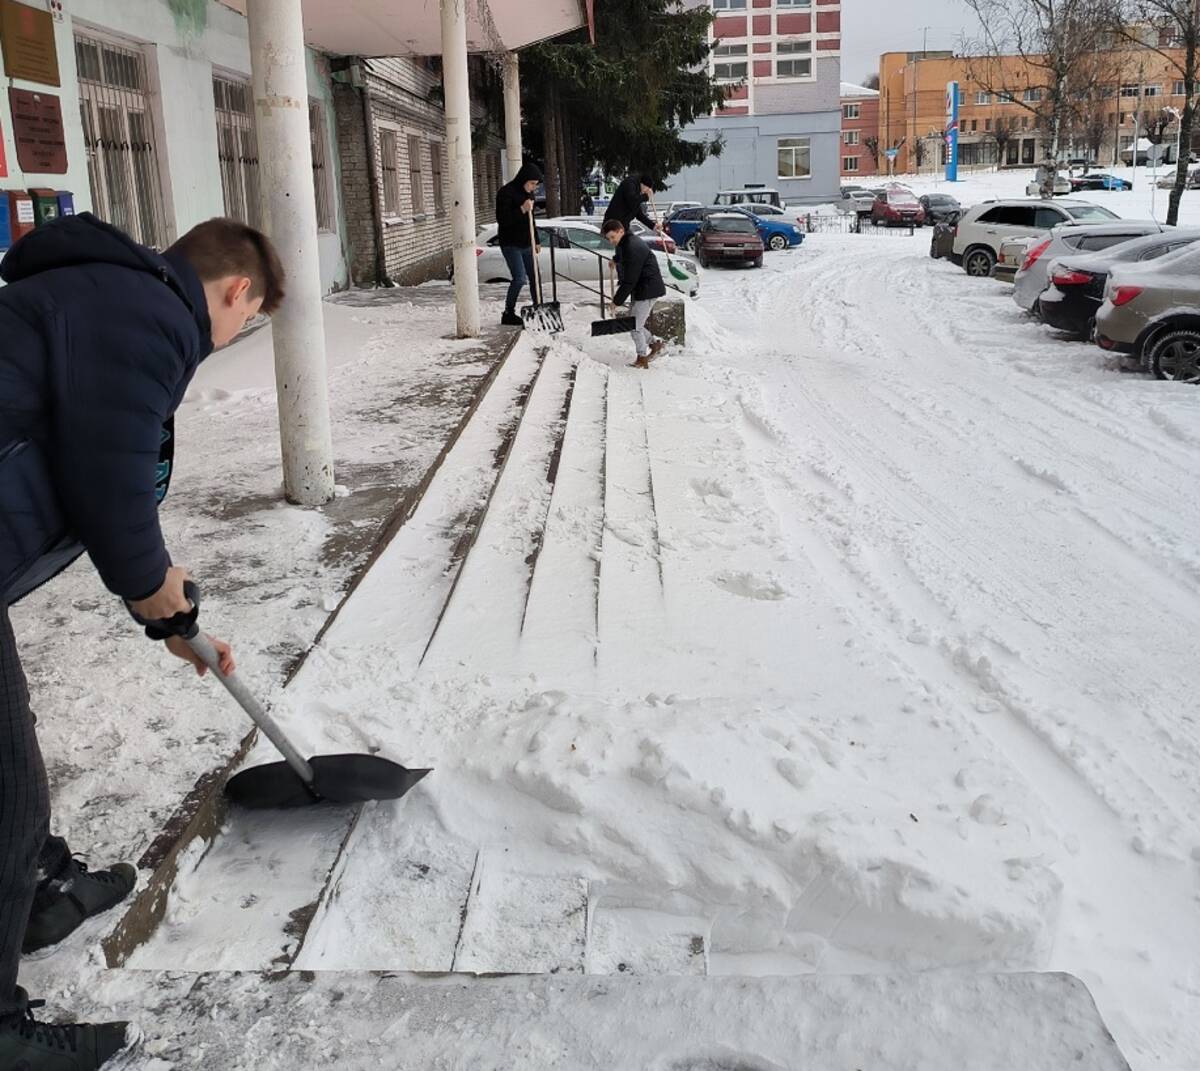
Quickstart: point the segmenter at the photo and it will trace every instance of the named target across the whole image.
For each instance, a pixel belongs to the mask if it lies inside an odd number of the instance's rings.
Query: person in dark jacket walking
[[[534,193],[543,176],[540,170],[532,163],[524,163],[511,181],[500,187],[496,196],[496,214],[499,244],[511,277],[501,324],[522,327],[524,322],[516,312],[516,303],[524,286],[529,283],[532,303],[537,304],[540,299],[534,292],[534,256],[540,254],[540,248],[531,240],[530,223],[534,206]]]
[[[657,260],[652,249],[641,239],[627,230],[617,219],[605,220],[602,226],[602,234],[615,248],[614,261],[616,268],[618,287],[613,299],[614,309],[632,297],[632,312],[635,323],[632,335],[637,353],[635,367],[646,368],[665,343],[653,339],[646,325],[655,300],[664,296],[666,291]]]
[[[231,341],[255,312],[274,310],[282,299],[283,269],[264,235],[230,219],[201,223],[160,256],[88,213],[52,221],[16,242],[0,266],[0,384],[0,1069],[92,1071],[128,1047],[127,1023],[50,1025],[36,1021],[27,993],[16,985],[19,954],[58,942],[89,916],[112,907],[132,889],[137,873],[125,863],[94,873],[75,860],[63,840],[49,836],[50,794],[7,608],[86,552],[107,588],[145,619],[163,619],[191,609],[182,587],[187,573],[171,562],[156,515],[173,467],[172,418],[199,363],[214,349]],[[167,649],[203,674],[205,667],[181,638],[165,640]],[[214,639],[223,673],[235,666],[229,646]]]
[[[654,186],[650,175],[629,175],[616,188],[605,212],[604,223],[613,220],[619,221],[625,231],[629,232],[632,221],[636,219],[649,229],[661,232],[661,225],[650,219],[645,210],[644,205],[654,194]]]

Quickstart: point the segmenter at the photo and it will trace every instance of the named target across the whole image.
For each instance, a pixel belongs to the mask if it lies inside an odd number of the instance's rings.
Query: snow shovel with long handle
[[[200,603],[198,586],[187,580],[183,589],[193,608],[166,620],[148,621],[133,613],[134,619],[145,627],[150,638],[163,639],[174,635],[183,638],[285,759],[248,768],[232,776],[225,786],[226,795],[237,804],[256,809],[292,808],[320,803],[349,804],[400,798],[432,770],[410,769],[376,755],[364,754],[317,755],[306,760],[235,672],[227,675],[220,672],[218,651],[197,624]]]
[[[555,272],[552,267],[552,284],[555,294],[555,300],[549,303],[543,302],[543,295],[533,213],[532,209],[528,214],[536,296],[534,303],[521,309],[520,314],[526,328],[553,333],[563,332],[564,328],[560,306],[557,300]],[[553,243],[553,235],[549,235],[549,240]],[[553,261],[553,247],[550,248]]]
[[[636,319],[631,316],[618,317],[615,312],[611,318],[605,318],[604,306],[605,298],[603,291],[603,268],[601,274],[601,319],[591,323],[591,336],[598,337],[631,332],[636,328]],[[610,274],[609,284],[611,290],[612,282]],[[615,292],[611,292],[611,297],[615,299]],[[617,308],[614,303],[613,308]]]
[[[689,276],[685,269],[672,260],[669,252],[667,252],[665,239],[669,236],[664,228],[661,233],[664,239],[663,247],[668,267],[669,274],[677,280],[685,282],[689,280]],[[661,225],[659,218],[657,209],[651,201],[651,207],[654,214],[654,220],[657,225]]]

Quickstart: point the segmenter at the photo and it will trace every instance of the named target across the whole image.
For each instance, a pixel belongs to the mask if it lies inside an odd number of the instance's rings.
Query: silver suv
[[[1101,206],[1086,201],[1063,198],[1051,202],[1040,199],[1019,199],[986,201],[967,209],[958,222],[951,260],[964,268],[968,275],[982,277],[990,276],[999,256],[1000,245],[1008,238],[1029,235],[1045,235],[1055,226],[1077,223],[1100,223],[1120,219],[1116,214]]]

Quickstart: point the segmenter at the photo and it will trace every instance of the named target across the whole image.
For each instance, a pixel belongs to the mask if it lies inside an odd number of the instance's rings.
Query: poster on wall
[[[26,172],[41,174],[64,174],[67,170],[67,156],[61,102],[57,95],[10,88],[9,93],[10,107],[19,168]]]
[[[54,19],[50,11],[37,9],[16,0],[0,0],[0,45],[7,77],[54,86],[61,86],[55,39]]]

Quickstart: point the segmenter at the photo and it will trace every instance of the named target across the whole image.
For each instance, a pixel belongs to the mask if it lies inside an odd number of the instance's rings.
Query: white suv
[[[1057,225],[1077,223],[1102,223],[1120,218],[1104,207],[1086,201],[1062,199],[1051,202],[1039,198],[986,201],[967,209],[958,222],[950,260],[964,268],[968,275],[982,277],[990,276],[999,256],[1000,245],[1007,239],[1027,235],[1044,235]]]

